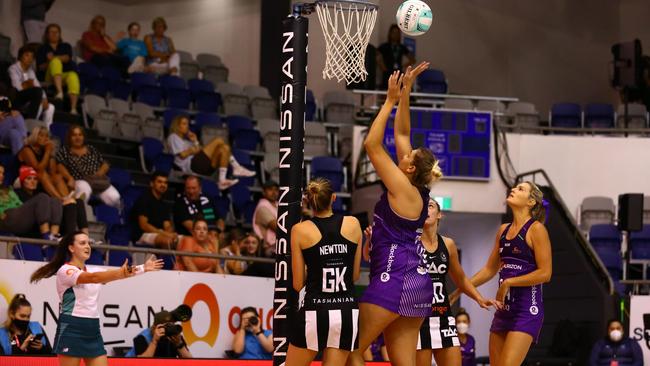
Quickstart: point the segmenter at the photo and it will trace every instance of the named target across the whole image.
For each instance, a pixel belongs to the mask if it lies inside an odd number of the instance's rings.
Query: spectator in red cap
[[[59,199],[49,196],[51,207],[61,206],[62,215],[61,222],[61,233],[64,235],[80,231],[88,234],[88,224],[86,214],[84,201],[80,199],[75,199],[70,197],[66,197]],[[23,203],[27,202],[43,194],[38,186],[39,180],[36,170],[28,166],[21,166],[19,179],[22,187],[15,192]]]
[[[36,231],[44,238],[48,240],[57,240],[59,232],[59,225],[61,221],[62,209],[61,205],[52,205],[51,197],[42,192],[37,194],[27,202],[23,202],[14,191],[11,187],[0,185],[0,231],[9,232],[16,235],[24,235],[32,233]],[[32,176],[36,177],[36,173],[32,168],[22,169],[20,177],[21,181],[25,181]],[[4,166],[0,165],[0,182],[4,182],[4,176],[5,170]]]

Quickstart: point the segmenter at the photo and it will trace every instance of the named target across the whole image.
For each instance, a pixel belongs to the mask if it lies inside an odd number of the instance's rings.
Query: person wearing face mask
[[[37,321],[30,321],[32,308],[30,303],[26,298],[24,294],[16,294],[13,298],[9,305],[7,317],[4,327],[0,328],[0,355],[44,354],[48,354],[52,352],[52,348],[43,328]]]
[[[65,236],[60,240],[53,258],[46,264],[38,269],[31,275],[30,282],[35,283],[43,279],[56,276],[56,288],[60,301],[58,323],[53,350],[58,356],[59,366],[79,366],[83,358],[85,365],[102,366],[108,365],[104,342],[100,332],[99,309],[98,299],[100,290],[104,284],[153,271],[161,270],[164,261],[150,258],[142,265],[130,266],[127,259],[120,268],[107,270],[96,267],[87,268],[85,262],[90,258],[91,248],[88,235],[82,232],[74,232]]]
[[[592,349],[590,357],[589,366],[643,366],[643,354],[638,342],[625,335],[622,323],[618,320],[612,319],[607,322],[607,335],[595,343]]]
[[[470,315],[462,307],[456,315],[456,328],[458,332],[458,336],[460,343],[460,348],[462,360],[462,366],[475,366],[477,365],[475,357],[475,340],[473,336],[468,333],[470,322]]]

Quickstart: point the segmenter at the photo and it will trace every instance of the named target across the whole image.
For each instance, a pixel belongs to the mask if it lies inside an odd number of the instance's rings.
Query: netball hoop
[[[326,62],[323,72],[323,78],[344,81],[348,84],[365,80],[368,74],[365,68],[365,59],[366,49],[378,14],[378,6],[366,0],[318,0],[313,3],[302,3],[294,4],[292,13],[282,23],[282,41],[281,96],[279,156],[279,186],[278,215],[275,246],[276,250],[273,328],[274,351],[273,356],[273,365],[279,366],[284,364],[289,341],[290,325],[290,317],[294,312],[297,302],[297,294],[292,287],[290,234],[292,226],[300,222],[303,180],[304,152],[304,133],[309,19],[305,15],[317,12],[326,43]]]

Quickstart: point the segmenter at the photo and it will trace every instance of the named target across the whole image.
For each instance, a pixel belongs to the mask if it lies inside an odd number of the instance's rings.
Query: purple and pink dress
[[[490,331],[497,333],[503,333],[511,331],[518,331],[532,335],[533,342],[537,343],[543,322],[544,314],[544,309],[542,295],[542,284],[532,286],[520,287],[511,287],[505,299],[503,309],[496,311]],[[499,273],[499,283],[509,278],[521,276],[532,272],[538,268],[533,251],[526,242],[526,234],[535,220],[531,218],[521,229],[513,239],[507,239],[508,232],[512,224],[508,225],[501,236],[499,244],[499,250],[501,261],[501,267]]]
[[[422,210],[418,218],[414,220],[403,218],[393,211],[389,204],[387,192],[383,193],[374,210],[374,218],[370,267],[370,282],[360,301],[377,305],[405,317],[428,317],[431,313],[431,306],[433,298],[433,287],[423,261],[424,248],[418,239],[422,232],[422,228],[428,214],[429,191],[421,188]]]

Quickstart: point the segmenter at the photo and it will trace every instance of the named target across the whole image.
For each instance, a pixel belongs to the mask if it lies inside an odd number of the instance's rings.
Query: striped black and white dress
[[[292,328],[291,344],[297,347],[318,351],[328,348],[333,348],[352,351],[358,348],[358,319],[359,313],[357,301],[354,295],[353,268],[357,244],[343,237],[340,232],[344,216],[340,215],[334,215],[324,218],[315,218],[310,219],[319,230],[322,236],[321,240],[313,246],[302,251],[307,268],[306,289],[304,298],[294,320]]]
[[[427,271],[432,281],[433,290],[434,294],[432,306],[432,315],[424,319],[423,323],[420,330],[417,347],[418,350],[427,349],[439,349],[458,346],[460,345],[455,324],[455,319],[451,312],[446,285],[446,279],[449,268],[449,253],[441,235],[438,235],[438,244],[437,248],[434,252],[424,251],[423,257]]]

